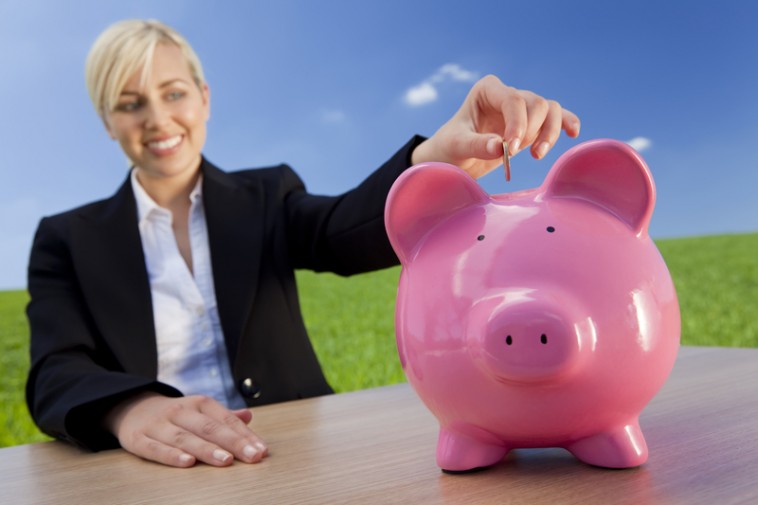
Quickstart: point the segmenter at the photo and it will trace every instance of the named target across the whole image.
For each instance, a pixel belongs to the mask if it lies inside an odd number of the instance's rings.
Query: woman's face
[[[154,179],[181,178],[188,179],[193,176],[199,168],[201,153],[206,137],[206,123],[210,116],[209,93],[207,85],[199,87],[192,77],[189,66],[180,49],[173,44],[161,43],[156,46],[150,74],[144,88],[140,87],[141,71],[137,71],[126,83],[113,110],[104,114],[104,122],[111,137],[119,142],[121,148],[138,169],[138,176]]]

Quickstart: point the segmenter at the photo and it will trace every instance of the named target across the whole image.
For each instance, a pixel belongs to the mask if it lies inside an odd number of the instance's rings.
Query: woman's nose
[[[147,104],[145,108],[145,127],[150,128],[161,126],[169,120],[170,114],[168,107],[161,103],[153,101]]]

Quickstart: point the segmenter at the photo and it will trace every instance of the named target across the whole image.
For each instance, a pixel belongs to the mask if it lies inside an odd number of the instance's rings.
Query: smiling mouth
[[[183,136],[181,135],[177,135],[172,137],[157,141],[152,141],[147,143],[146,145],[149,149],[157,154],[162,154],[167,152],[178,146],[182,142]]]

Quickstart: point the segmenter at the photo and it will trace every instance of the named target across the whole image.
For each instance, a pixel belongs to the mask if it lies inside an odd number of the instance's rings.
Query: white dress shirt
[[[234,384],[216,303],[208,237],[202,197],[202,174],[190,196],[191,204],[188,221],[192,263],[192,272],[180,254],[172,228],[172,215],[170,211],[157,205],[137,181],[136,171],[132,169],[131,182],[137,205],[139,228],[150,285],[158,355],[158,380],[176,388],[186,395],[206,395],[233,409],[244,408],[246,404]]]

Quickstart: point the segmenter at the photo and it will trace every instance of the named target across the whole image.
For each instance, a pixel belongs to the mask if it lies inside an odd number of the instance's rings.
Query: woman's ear
[[[201,87],[201,95],[203,103],[205,118],[206,122],[210,119],[211,115],[210,110],[210,91],[209,87],[207,83],[203,83]]]

